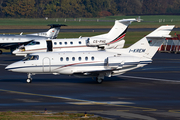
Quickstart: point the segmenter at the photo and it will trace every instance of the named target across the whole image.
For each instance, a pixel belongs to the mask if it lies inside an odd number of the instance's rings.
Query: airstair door
[[[48,40],[46,41],[47,45],[47,52],[49,52],[53,51],[53,45],[51,40]]]
[[[43,72],[47,72],[47,73],[51,71],[51,63],[50,58],[46,57],[45,57],[42,62],[43,66]]]

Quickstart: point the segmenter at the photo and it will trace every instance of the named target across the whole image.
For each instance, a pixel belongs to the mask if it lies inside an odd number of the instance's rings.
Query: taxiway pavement
[[[12,33],[22,33],[20,32],[27,33],[32,33],[41,32],[45,32],[49,29],[0,29],[0,33],[2,34],[7,33],[5,34]],[[63,28],[59,31],[62,32],[107,32],[111,29],[109,28],[93,28],[81,29],[83,28],[77,29],[69,29]],[[155,30],[156,29],[158,28],[128,28],[128,30],[126,31],[131,32],[142,32],[146,31],[150,32]],[[180,31],[180,28],[174,28],[173,31]]]
[[[33,80],[31,84],[26,83],[27,74],[17,73],[7,71],[3,68],[7,65],[23,58],[10,55],[9,53],[5,53],[0,56],[0,111],[44,111],[45,107],[50,113],[50,111],[55,112],[84,112],[91,113],[112,119],[129,120],[129,119],[158,120],[180,119],[180,54],[160,53],[156,53],[153,59],[153,63],[146,66],[126,73],[122,75],[116,77],[106,78],[102,84],[98,84],[90,78],[78,78],[71,76],[60,75],[56,76],[52,75],[38,75],[32,76]]]

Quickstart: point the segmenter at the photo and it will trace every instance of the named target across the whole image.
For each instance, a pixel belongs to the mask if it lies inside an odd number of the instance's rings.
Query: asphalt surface
[[[122,75],[116,77],[106,78],[102,84],[97,84],[94,79],[88,78],[78,78],[71,76],[60,75],[56,76],[52,75],[38,75],[32,76],[33,80],[31,84],[26,83],[27,75],[22,73],[17,73],[6,71],[4,68],[9,64],[22,59],[22,57],[15,57],[9,53],[5,53],[0,56],[0,111],[44,111],[45,107],[49,112],[84,112],[91,113],[116,120],[134,120],[138,119],[147,120],[173,120],[180,119],[180,55],[171,53],[156,53],[153,59],[153,63],[146,66],[126,73]]]
[[[22,33],[20,32],[26,33],[30,33],[45,32],[49,30],[47,29],[0,29],[0,32],[1,34],[6,33],[4,34],[13,33]],[[107,32],[111,29],[109,28],[99,28],[83,29],[64,29],[64,28],[59,31],[61,32]],[[158,28],[128,28],[128,30],[126,31],[133,32],[139,32],[148,31],[152,31]],[[174,28],[173,31],[180,31],[180,28]]]

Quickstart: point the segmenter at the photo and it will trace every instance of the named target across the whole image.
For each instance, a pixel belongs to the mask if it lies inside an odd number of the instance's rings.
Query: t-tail
[[[162,26],[158,28],[140,40],[128,48],[126,48],[126,53],[129,54],[130,54],[137,57],[142,57],[140,58],[144,57],[148,59],[151,59],[155,54],[160,46],[166,38],[171,37],[169,34],[172,30],[174,27],[174,25],[169,25],[171,26]]]
[[[51,39],[53,39],[57,38],[57,37],[59,33],[61,25],[62,26],[67,26],[63,24],[50,24],[47,26],[50,26],[50,29],[46,32],[37,33],[31,34],[27,34],[29,35],[33,35],[38,36],[47,37]]]
[[[126,34],[128,27],[132,22],[137,21],[139,20],[135,19],[123,19],[121,20],[116,20],[114,25],[110,31],[108,33],[100,35],[94,36],[89,38],[87,43],[89,44],[86,44],[90,46],[103,45],[101,46],[105,45],[109,45],[117,43],[122,40],[123,40]]]

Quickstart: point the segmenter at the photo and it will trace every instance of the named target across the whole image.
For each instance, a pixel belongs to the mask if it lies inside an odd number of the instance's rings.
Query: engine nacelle
[[[103,38],[88,38],[86,41],[87,46],[94,46],[105,49],[119,49],[124,47],[125,41],[126,40],[121,40],[112,44],[107,44],[112,40],[110,40]]]
[[[87,46],[93,46],[106,45],[108,40],[107,40],[104,38],[88,38],[86,44],[87,42]]]
[[[123,62],[121,59],[121,57],[108,57],[107,60],[107,66],[111,68],[116,68],[121,67],[121,63]]]
[[[108,57],[107,60],[107,66],[113,69],[121,69],[122,67],[137,66],[140,62],[140,58],[139,57],[125,56],[111,56],[113,57]],[[132,64],[127,64],[130,63]]]
[[[121,40],[121,41],[111,44],[103,45],[99,45],[100,48],[109,49],[120,49],[124,47],[125,41],[126,40]]]

